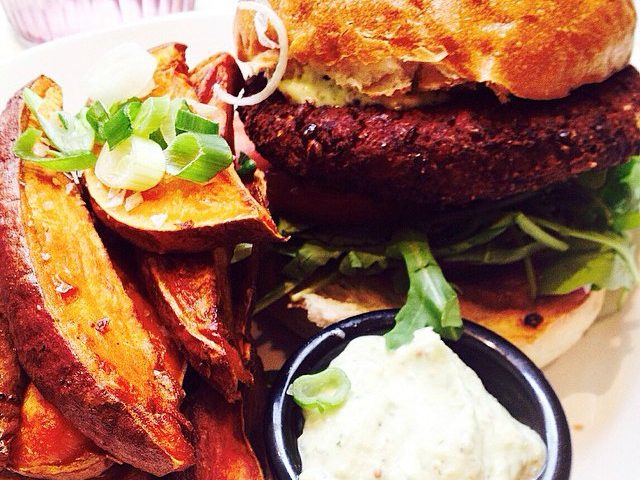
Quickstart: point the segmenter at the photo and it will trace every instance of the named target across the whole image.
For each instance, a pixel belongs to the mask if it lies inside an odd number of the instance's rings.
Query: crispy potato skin
[[[259,463],[245,435],[242,402],[228,403],[221,397],[203,386],[190,397],[187,409],[187,414],[193,424],[195,432],[196,462],[195,466],[188,470],[174,474],[174,480],[265,480]]]
[[[140,252],[139,258],[141,269],[150,297],[166,327],[177,341],[192,367],[231,402],[239,397],[239,382],[251,382],[251,374],[245,367],[237,346],[236,337],[229,327],[232,317],[228,268],[229,258],[223,248],[212,252],[195,255],[156,255]]]
[[[31,477],[54,480],[84,480],[93,478],[108,469],[114,463],[99,448],[79,431],[52,405],[44,399],[32,383],[26,387],[21,412],[21,426],[10,449],[9,467],[12,471]]]
[[[174,384],[167,388],[154,372],[164,375],[157,353],[149,336],[136,318],[132,304],[114,270],[76,188],[67,196],[64,191],[65,176],[43,171],[16,158],[11,151],[13,141],[29,120],[29,114],[16,94],[0,119],[0,249],[7,263],[0,273],[0,286],[5,292],[2,303],[21,364],[44,397],[53,404],[84,434],[116,458],[158,475],[186,468],[193,462],[193,449],[181,433],[188,423],[180,413]],[[51,80],[41,77],[30,86],[50,103],[52,110],[61,108],[61,93]],[[61,292],[58,273],[69,277],[71,291]],[[108,318],[108,328],[99,321]],[[49,206],[55,215],[47,214]]]
[[[20,408],[23,385],[21,372],[16,353],[9,334],[7,322],[0,310],[0,470],[6,467],[11,446],[19,429],[20,417]]]
[[[123,206],[109,207],[107,199],[109,188],[99,182],[92,170],[85,173],[85,182],[95,214],[103,223],[126,239],[145,250],[157,253],[191,253],[207,251],[220,246],[232,245],[243,242],[282,240],[268,211],[254,199],[244,186],[233,165],[218,174],[206,186],[167,175],[158,185],[142,193],[144,202],[128,213]],[[243,82],[241,74],[234,59],[229,54],[219,54],[203,62],[189,74],[185,56],[185,45],[169,44],[151,50],[158,60],[158,67],[155,76],[157,86],[151,95],[167,95],[192,99],[219,107],[207,114],[220,125],[220,133],[233,147],[233,108],[229,105],[223,104],[212,97],[213,84],[218,83],[236,94]],[[159,216],[164,219],[161,224],[153,223]]]

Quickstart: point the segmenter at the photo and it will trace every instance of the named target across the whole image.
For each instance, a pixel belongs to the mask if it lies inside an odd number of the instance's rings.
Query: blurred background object
[[[195,7],[195,0],[0,0],[10,23],[18,35],[28,42],[39,43],[75,33],[113,26],[124,23],[129,23],[143,18],[191,10]]]

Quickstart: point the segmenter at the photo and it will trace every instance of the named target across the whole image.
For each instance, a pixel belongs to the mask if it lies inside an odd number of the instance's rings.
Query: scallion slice
[[[29,128],[19,136],[14,144],[13,151],[16,156],[24,160],[37,163],[46,168],[51,170],[65,172],[80,170],[92,167],[96,162],[96,157],[90,152],[81,152],[73,154],[64,154],[48,149],[45,156],[36,155],[34,152],[35,145],[41,141],[42,135],[42,131],[34,128]]]
[[[111,188],[138,191],[148,190],[158,184],[164,176],[166,167],[166,160],[161,147],[154,141],[133,135],[111,150],[106,146],[102,149],[95,166],[95,174],[101,182]]]
[[[93,129],[86,118],[87,109],[81,110],[76,116],[72,116],[64,112],[56,112],[51,115],[51,118],[46,118],[40,111],[44,100],[29,88],[24,88],[22,97],[25,103],[31,112],[36,118],[42,129],[53,145],[61,152],[68,154],[85,153],[89,151],[93,148],[95,137]]]
[[[149,137],[151,134],[159,129],[163,121],[169,113],[170,104],[170,100],[167,95],[162,97],[151,97],[145,100],[142,104],[140,110],[132,124],[133,132],[137,135],[145,137]]]
[[[191,132],[186,132],[177,136],[166,150],[167,162],[167,172],[172,175],[196,182],[204,183],[208,181],[231,164],[233,160],[231,149],[225,140],[217,135],[210,135]]]
[[[104,125],[103,132],[110,149],[113,149],[123,141],[130,137],[133,133],[132,123],[134,122],[141,108],[141,102],[138,100],[133,100],[126,103],[119,108]]]
[[[257,168],[255,161],[249,157],[245,152],[241,152],[238,158],[238,165],[236,170],[238,174],[241,178],[251,178],[254,174]]]
[[[109,119],[109,115],[103,104],[99,101],[94,101],[89,107],[86,114],[86,119],[93,129],[96,136],[96,140],[100,143],[105,143],[104,132],[104,125]]]
[[[351,385],[347,376],[340,368],[330,367],[325,370],[312,375],[304,375],[298,378],[292,383],[287,392],[299,406],[305,409],[318,409],[321,413],[325,411],[342,405],[346,400],[350,391]]]
[[[177,113],[175,123],[176,130],[181,130],[187,132],[192,132],[206,134],[218,134],[219,130],[218,124],[186,109],[180,109]]]
[[[175,99],[171,101],[168,113],[163,120],[162,124],[160,126],[160,131],[166,143],[171,144],[175,140],[177,133],[175,124],[178,112],[184,109],[188,109],[188,105],[184,99]]]

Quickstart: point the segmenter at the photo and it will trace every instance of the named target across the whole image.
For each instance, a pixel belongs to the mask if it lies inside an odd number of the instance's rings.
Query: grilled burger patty
[[[602,83],[583,86],[566,98],[549,101],[512,100],[503,104],[487,89],[479,88],[475,91],[452,92],[452,100],[441,105],[395,112],[380,106],[319,106],[290,103],[279,91],[260,104],[239,109],[246,131],[260,153],[275,166],[285,169],[293,175],[346,191],[358,192],[379,198],[425,205],[460,205],[475,200],[496,200],[514,194],[533,191],[591,169],[602,169],[624,162],[631,155],[640,153],[640,74],[632,67],[628,67]],[[248,81],[247,92],[256,91],[264,85],[264,78],[254,77]]]

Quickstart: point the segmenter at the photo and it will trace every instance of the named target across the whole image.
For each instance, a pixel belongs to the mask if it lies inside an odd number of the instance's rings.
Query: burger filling
[[[629,68],[601,85],[584,87],[566,99],[551,102],[515,100],[507,104],[468,89],[436,93],[414,89],[387,98],[366,96],[310,68],[291,69],[279,85],[280,92],[259,105],[239,110],[248,133],[261,154],[299,180],[328,189],[368,196],[381,211],[392,204],[397,217],[381,223],[346,222],[343,227],[315,221],[312,215],[294,222],[285,215],[280,219],[280,231],[292,240],[277,249],[283,260],[281,282],[257,304],[257,312],[285,296],[295,301],[342,279],[383,274],[406,299],[396,318],[396,328],[386,337],[392,349],[410,341],[415,330],[428,325],[444,337],[457,339],[462,329],[457,287],[450,280],[466,268],[481,266],[495,267],[520,265],[527,279],[530,298],[569,294],[578,290],[630,290],[640,279],[630,232],[640,225],[640,167],[638,117],[638,73]],[[313,203],[313,198],[299,198],[301,204]]]

